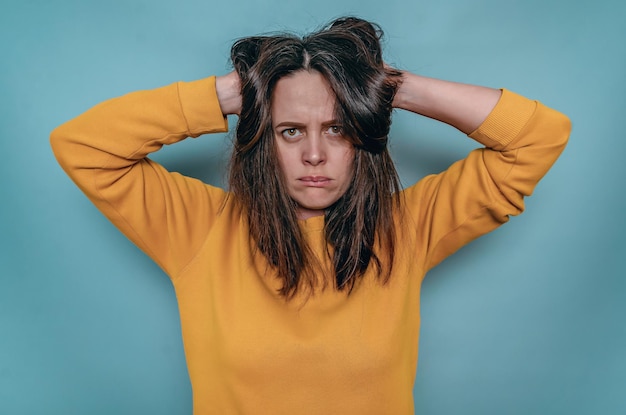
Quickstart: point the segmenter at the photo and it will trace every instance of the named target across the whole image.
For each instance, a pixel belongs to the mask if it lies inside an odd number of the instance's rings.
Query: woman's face
[[[272,98],[272,126],[276,142],[280,164],[286,181],[288,193],[298,204],[298,218],[303,219],[324,214],[324,210],[336,202],[348,189],[353,174],[354,146],[344,138],[342,127],[335,118],[335,97],[328,83],[319,72],[303,70],[282,78],[277,82]]]

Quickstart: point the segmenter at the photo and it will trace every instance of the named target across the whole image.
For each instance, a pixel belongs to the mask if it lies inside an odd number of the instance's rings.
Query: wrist
[[[234,72],[221,76],[217,76],[215,83],[217,96],[223,115],[239,114],[241,107],[240,82],[239,78],[235,72]]]
[[[393,100],[393,107],[401,109],[408,110],[415,112],[415,108],[421,98],[423,86],[420,83],[421,78],[417,75],[404,71],[402,71],[402,82],[400,83]]]

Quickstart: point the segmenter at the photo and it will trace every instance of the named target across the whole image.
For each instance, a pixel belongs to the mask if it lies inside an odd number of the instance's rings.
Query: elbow
[[[50,134],[50,140],[49,138],[51,148],[56,157],[57,153],[58,155],[58,151],[62,149],[63,145],[63,137],[64,137],[61,131],[61,127],[56,127]]]
[[[548,154],[554,154],[557,158],[565,148],[569,140],[572,128],[572,122],[568,116],[554,109],[546,107],[542,107],[543,109],[536,125],[537,132],[543,137],[542,142],[539,146],[545,150]]]
[[[69,174],[72,169],[71,163],[72,157],[71,158],[72,150],[72,141],[69,134],[63,124],[53,130],[50,134],[49,140],[52,152],[60,166]]]
[[[570,118],[566,115],[562,113],[558,113],[559,115],[555,120],[555,134],[558,138],[558,142],[560,146],[564,149],[568,142],[572,129],[572,123]]]
[[[53,153],[58,162],[63,166],[63,160],[64,148],[66,147],[66,143],[65,136],[62,132],[62,126],[56,128],[51,132],[49,141]]]

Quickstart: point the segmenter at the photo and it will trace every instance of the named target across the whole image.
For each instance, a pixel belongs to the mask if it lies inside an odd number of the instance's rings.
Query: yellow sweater
[[[237,204],[225,191],[169,171],[146,157],[166,145],[207,133],[227,131],[227,124],[216,97],[214,77],[187,83],[181,82],[150,91],[139,91],[102,103],[52,132],[52,146],[60,164],[93,203],[129,238],[158,263],[172,279],[179,305],[183,339],[192,387],[194,414],[394,414],[413,414],[412,392],[418,352],[420,284],[426,272],[460,247],[523,211],[523,199],[552,165],[566,144],[570,126],[568,119],[556,111],[505,90],[497,106],[471,137],[487,147],[475,150],[441,174],[429,176],[404,191],[405,208],[394,214],[400,228],[397,254],[390,283],[382,287],[369,272],[350,296],[327,288],[303,302],[301,297],[287,302],[276,293],[280,285],[263,257],[251,250],[247,225]],[[323,217],[319,216],[300,222],[316,254],[323,256]]]

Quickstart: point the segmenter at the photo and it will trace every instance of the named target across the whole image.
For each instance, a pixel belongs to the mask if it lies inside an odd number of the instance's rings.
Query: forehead
[[[302,121],[327,121],[334,118],[335,96],[327,80],[318,71],[310,71],[302,70],[279,79],[272,94],[271,112],[274,122],[279,122],[283,120]]]

